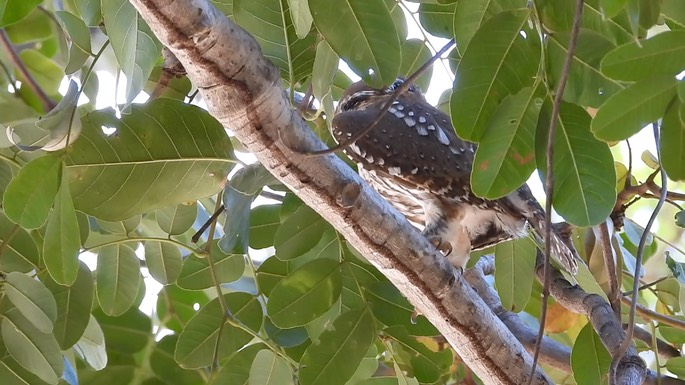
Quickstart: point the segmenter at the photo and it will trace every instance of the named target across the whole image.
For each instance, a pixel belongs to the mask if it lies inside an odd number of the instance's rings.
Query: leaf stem
[[[172,244],[187,250],[199,256],[203,256],[204,252],[196,249],[183,243],[169,238],[149,237],[139,237],[135,238],[127,238],[115,240],[107,242],[101,244],[83,248],[81,252],[92,251],[104,247],[112,245],[123,244],[121,243],[137,242],[154,241],[168,243]]]

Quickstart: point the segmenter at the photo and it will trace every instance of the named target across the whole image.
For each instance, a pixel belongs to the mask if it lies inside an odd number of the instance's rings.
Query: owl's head
[[[369,86],[363,81],[356,82],[346,89],[342,95],[336,109],[336,113],[358,109],[365,109],[372,104],[385,102],[386,98],[394,93],[396,89],[400,87],[406,80],[402,77],[398,77],[392,84],[384,88],[376,89]],[[413,83],[402,96],[406,98],[415,98],[424,101],[424,97],[420,88]]]

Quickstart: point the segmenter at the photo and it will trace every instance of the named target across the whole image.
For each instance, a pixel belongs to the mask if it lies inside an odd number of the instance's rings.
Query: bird
[[[463,271],[472,251],[484,249],[502,242],[528,236],[530,227],[535,238],[541,244],[545,231],[545,212],[526,184],[502,198],[490,200],[476,196],[471,190],[470,179],[477,144],[460,139],[455,132],[449,116],[427,102],[420,88],[412,84],[392,102],[391,106],[380,116],[383,107],[405,80],[398,77],[390,86],[376,89],[361,81],[354,83],[344,91],[336,107],[330,130],[336,142],[345,144],[343,152],[357,164],[359,175],[409,220],[418,227],[433,245],[446,256],[453,265]],[[566,244],[553,226],[550,245],[551,254],[569,273],[576,274],[578,270],[577,255],[571,244]],[[370,131],[354,142],[347,143],[379,117],[378,122]]]

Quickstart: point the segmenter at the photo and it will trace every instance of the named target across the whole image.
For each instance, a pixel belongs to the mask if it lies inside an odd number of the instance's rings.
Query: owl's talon
[[[435,237],[430,237],[429,240],[434,247],[446,257],[450,255],[451,254],[453,250],[452,246],[449,242],[445,242],[438,236],[433,236]]]

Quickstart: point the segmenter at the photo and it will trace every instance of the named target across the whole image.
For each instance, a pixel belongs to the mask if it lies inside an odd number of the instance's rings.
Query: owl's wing
[[[457,137],[447,115],[426,103],[419,103],[403,95],[395,103],[370,132],[355,143],[349,146],[348,154],[357,162],[363,164],[365,169],[385,174],[408,188],[425,190],[434,194],[465,201],[483,201],[470,194],[470,175],[476,145],[461,140]],[[332,131],[338,141],[343,141],[365,128],[378,115],[380,102],[366,108],[341,112],[333,120]]]

